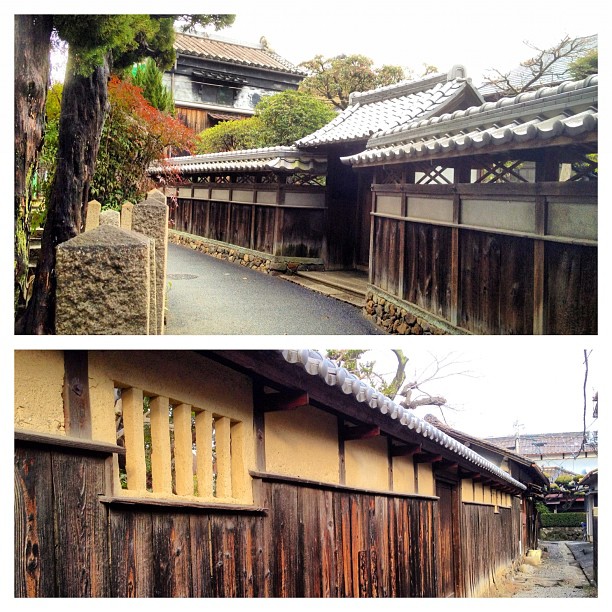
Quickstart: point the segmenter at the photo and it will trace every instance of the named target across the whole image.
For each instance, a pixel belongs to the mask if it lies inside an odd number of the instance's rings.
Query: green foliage
[[[290,145],[297,140],[317,130],[333,120],[336,114],[328,105],[308,93],[292,90],[287,90],[276,95],[264,97],[257,105],[255,111],[263,126],[262,135],[263,142],[262,146]]]
[[[556,478],[555,482],[560,488],[564,488],[566,489],[575,487],[577,480],[581,477],[567,474],[562,474]]]
[[[378,87],[396,83],[406,78],[404,70],[398,66],[385,65],[379,68],[373,68],[373,60],[362,55],[340,55],[330,58],[324,58],[321,54],[299,65],[307,70],[309,74],[300,85],[300,90],[327,101],[336,108],[342,110],[347,107],[350,93],[370,90]]]
[[[542,502],[536,502],[536,509],[539,514],[548,514],[550,513],[550,509]]]
[[[147,173],[147,169],[152,162],[163,158],[166,147],[175,147],[181,150],[190,150],[195,134],[178,121],[154,108],[146,101],[137,87],[114,76],[109,85],[109,97],[111,109],[104,124],[100,146],[96,163],[96,170],[90,189],[90,198],[99,200],[105,208],[119,209],[125,200],[136,202],[151,187]]]
[[[72,69],[78,74],[88,76],[96,66],[101,64],[106,54],[112,53],[114,69],[119,70],[131,66],[146,57],[153,57],[160,68],[169,68],[175,59],[174,44],[174,23],[178,18],[185,24],[183,29],[188,29],[197,24],[202,26],[213,25],[217,30],[234,22],[234,15],[144,15],[120,14],[118,15],[54,15],[54,26],[60,38],[69,44],[74,62]]]
[[[59,140],[59,120],[61,109],[61,104],[63,89],[63,83],[56,83],[48,90],[45,109],[46,117],[46,123],[42,150],[39,158],[38,173],[38,186],[39,192],[43,200],[47,200],[54,173]],[[37,227],[44,222],[44,217],[45,209],[37,211],[39,216],[36,221],[39,225],[34,224],[30,227]]]
[[[196,147],[199,154],[257,148],[261,146],[262,139],[260,134],[262,129],[261,121],[256,117],[250,117],[252,118],[222,122],[213,127],[203,131],[199,135]]]
[[[281,93],[264,97],[255,108],[255,116],[247,119],[225,122],[204,131],[200,134],[197,149],[198,153],[209,153],[266,147],[290,145],[297,140],[315,131],[333,119],[337,115],[328,105],[308,94],[292,90],[287,90]]]
[[[152,58],[147,58],[144,62],[135,67],[131,79],[132,83],[142,89],[142,93],[145,99],[155,108],[163,112],[168,113],[174,116],[175,109],[171,91],[166,88],[163,84],[163,73],[157,66]]]
[[[541,527],[580,527],[582,522],[586,522],[586,513],[582,512],[564,512],[560,513],[551,513],[541,514]]]
[[[598,49],[593,49],[582,57],[579,58],[570,64],[568,69],[573,79],[578,80],[582,80],[590,75],[598,73]]]

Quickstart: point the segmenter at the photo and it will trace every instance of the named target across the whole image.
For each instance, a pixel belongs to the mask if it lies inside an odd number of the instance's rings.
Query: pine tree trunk
[[[45,121],[45,105],[50,73],[50,39],[53,22],[53,15],[15,15],[14,59],[15,65],[14,94],[15,116],[14,134],[15,138],[15,199],[14,224],[15,242],[14,301],[16,318],[25,306],[27,294],[29,237],[31,229],[29,225],[31,202],[30,184],[36,171],[39,152],[42,146]]]
[[[49,197],[47,217],[43,233],[40,257],[37,268],[33,294],[18,332],[29,334],[53,334],[55,325],[55,294],[56,282],[55,273],[56,247],[83,231],[90,184],[93,177],[103,125],[108,106],[109,57],[88,78],[74,73],[70,53],[63,93],[59,129],[57,166]]]

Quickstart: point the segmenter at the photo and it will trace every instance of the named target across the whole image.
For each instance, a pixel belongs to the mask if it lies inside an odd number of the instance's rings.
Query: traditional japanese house
[[[178,190],[176,230],[229,243],[232,247],[248,247],[256,252],[242,254],[273,262],[272,269],[278,269],[274,256],[300,256],[289,262],[294,267],[368,270],[370,240],[371,176],[365,173],[356,173],[340,162],[340,156],[363,150],[371,134],[405,124],[418,118],[430,118],[484,101],[465,75],[464,67],[456,66],[447,74],[437,74],[418,81],[403,82],[371,91],[351,94],[348,107],[326,126],[296,142],[295,146],[174,158],[150,171],[166,184],[179,174],[182,182]],[[194,209],[219,207],[219,217],[213,217],[205,229],[202,224],[190,225]],[[203,196],[203,190],[191,191],[192,187],[201,187],[200,183],[224,185]],[[264,190],[274,191],[276,184],[279,196],[258,193]],[[246,218],[255,229],[245,233]],[[165,193],[172,195],[174,189],[164,186]],[[299,190],[300,195],[289,195],[290,190]],[[210,200],[209,205],[193,200]],[[200,212],[200,221],[208,214]],[[260,239],[251,239],[254,231]],[[239,195],[234,199],[232,189]],[[281,248],[280,240],[287,240]]]
[[[373,172],[370,274],[372,311],[380,299],[394,303],[395,309],[425,318],[431,326],[455,333],[512,334],[597,334],[597,165],[598,79],[596,75],[577,82],[571,82],[396,127],[373,135],[364,151],[344,157],[342,161],[358,172],[363,168],[369,175]]]
[[[173,68],[164,74],[164,84],[172,93],[178,117],[198,133],[223,121],[245,118],[253,115],[255,106],[262,96],[278,93],[288,89],[296,89],[306,74],[267,47],[265,43],[255,44],[241,43],[210,34],[197,35],[177,32],[175,43],[176,60]]]
[[[15,352],[15,596],[371,597],[475,596],[488,594],[496,581],[520,561],[530,544],[521,523],[534,519],[524,511],[537,473],[525,468],[509,473],[457,439],[386,398],[317,352],[306,350],[266,351],[42,351]]]

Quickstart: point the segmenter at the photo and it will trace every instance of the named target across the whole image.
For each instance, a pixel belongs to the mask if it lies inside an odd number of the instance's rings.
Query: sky
[[[469,75],[478,86],[483,75],[491,69],[509,70],[537,53],[523,43],[528,41],[540,49],[550,48],[566,35],[573,37],[596,34],[599,22],[594,9],[580,10],[575,3],[562,0],[553,3],[516,0],[503,8],[488,0],[472,0],[468,2],[401,2],[386,0],[374,2],[336,2],[316,0],[305,2],[224,2],[223,6],[235,7],[236,20],[232,27],[218,32],[220,36],[255,43],[264,35],[270,47],[283,57],[295,63],[310,59],[317,54],[329,57],[341,54],[362,54],[374,60],[375,65],[392,64],[410,68],[418,75],[424,63],[431,64],[446,73],[454,64],[464,64]]]
[[[418,408],[417,415],[422,417],[430,413],[457,429],[478,437],[513,435],[517,429],[522,434],[583,431],[583,391],[585,374],[584,350],[587,349],[589,368],[586,387],[587,407],[586,425],[588,430],[598,431],[599,421],[592,418],[592,394],[599,389],[601,356],[599,349],[593,349],[593,341],[552,341],[545,339],[507,338],[488,341],[478,338],[463,339],[438,337],[433,340],[417,341],[396,338],[394,346],[402,349],[409,358],[406,381],[424,379],[423,371],[431,372],[437,358],[448,364],[439,376],[424,387],[429,394],[444,396],[450,408],[443,408],[443,416],[437,407]],[[396,361],[389,349],[379,349],[364,355],[368,360],[375,360],[380,371],[393,372]]]
[[[605,3],[596,3],[587,10],[581,10],[574,0],[558,0],[554,2],[515,0],[509,5],[501,7],[490,0],[472,0],[459,3],[451,0],[440,0],[436,3],[381,0],[374,2],[340,2],[329,0],[307,0],[302,2],[273,0],[258,2],[242,0],[187,1],[177,2],[177,9],[186,14],[199,13],[229,13],[237,15],[234,25],[215,34],[222,37],[254,44],[264,35],[270,47],[283,57],[296,65],[319,54],[330,57],[340,54],[361,54],[371,58],[376,66],[387,64],[398,65],[412,70],[417,77],[425,64],[434,65],[442,72],[448,72],[454,64],[463,64],[477,86],[491,69],[509,70],[537,54],[525,41],[540,49],[550,48],[567,35],[574,37],[597,34],[602,22],[596,11]],[[121,12],[166,13],[169,9],[169,3],[150,0],[146,2],[109,2],[104,10]],[[61,1],[52,4],[54,12],[88,12],[83,3]],[[49,12],[49,4],[30,0],[27,10]]]

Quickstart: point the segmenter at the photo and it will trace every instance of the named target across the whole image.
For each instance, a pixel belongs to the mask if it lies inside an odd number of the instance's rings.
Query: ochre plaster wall
[[[418,488],[417,493],[420,495],[429,495],[433,496],[436,495],[435,487],[435,483],[432,465],[424,463],[418,463]]]
[[[466,502],[474,502],[474,497],[473,482],[470,478],[466,478],[461,480],[461,501]]]
[[[89,356],[89,367],[92,420],[101,436],[115,437],[114,387],[142,389],[145,395],[166,397],[172,405],[186,404],[198,409],[207,411],[216,417],[225,417],[230,426],[231,446],[231,498],[215,497],[218,502],[239,500],[245,503],[253,503],[251,481],[248,471],[255,468],[255,445],[252,422],[252,386],[249,378],[195,353],[186,351],[90,351]]]
[[[412,458],[407,456],[403,457],[393,457],[393,491],[401,493],[416,493],[416,488],[414,468],[414,464]]]
[[[345,441],[345,463],[346,485],[353,487],[385,491],[389,491],[389,479],[388,456],[387,438],[382,436],[369,439]]]
[[[64,381],[64,356],[63,351],[46,350],[42,351],[20,350],[15,352],[14,363],[14,428],[25,429],[47,434],[65,435],[63,398],[62,394]]]
[[[265,414],[265,451],[266,471],[285,475],[335,484],[339,484],[339,463],[337,417],[312,407],[303,407],[288,411],[269,412]]]

